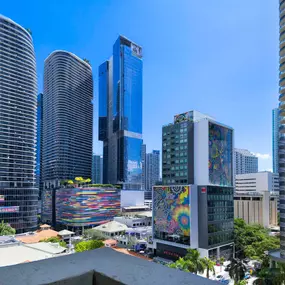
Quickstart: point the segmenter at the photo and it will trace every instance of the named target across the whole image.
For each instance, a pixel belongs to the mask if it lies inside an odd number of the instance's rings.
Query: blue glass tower
[[[122,184],[125,190],[131,189],[136,190],[141,189],[142,159],[141,155],[142,133],[142,48],[123,36],[119,36],[113,47],[113,56],[99,67],[99,140],[103,141],[103,183]]]

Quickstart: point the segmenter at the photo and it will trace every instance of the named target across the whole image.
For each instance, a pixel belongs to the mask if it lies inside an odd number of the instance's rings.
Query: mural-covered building
[[[85,228],[107,222],[113,219],[117,215],[120,210],[120,190],[115,188],[91,187],[76,187],[74,188],[63,188],[56,190],[46,191],[44,192],[42,220],[45,222],[53,224],[53,226],[58,227],[64,226],[70,228],[75,231],[80,230],[84,227]]]
[[[161,257],[174,260],[185,254],[187,248],[198,248],[202,256],[218,258],[222,256],[229,257],[233,251],[233,220],[234,216],[233,197],[233,129],[217,122],[207,116],[192,116],[197,111],[193,111],[175,116],[175,123],[163,128],[163,178],[164,186],[154,186],[153,191],[153,225],[156,254]],[[173,148],[172,139],[176,143]]]

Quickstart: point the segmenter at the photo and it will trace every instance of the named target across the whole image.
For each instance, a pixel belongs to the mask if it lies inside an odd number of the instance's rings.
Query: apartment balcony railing
[[[26,263],[10,266],[0,268],[0,285],[38,285],[42,284],[65,285],[74,285],[78,284],[85,285],[120,285],[124,284],[131,285],[145,285],[149,284],[162,285],[173,285],[177,284],[198,285],[212,285],[221,283],[192,274],[169,268],[163,265],[117,252],[110,248],[102,248],[96,250],[56,257],[34,262]]]

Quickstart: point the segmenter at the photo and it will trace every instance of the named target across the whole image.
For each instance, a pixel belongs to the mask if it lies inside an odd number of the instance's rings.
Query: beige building
[[[265,227],[277,226],[278,222],[277,217],[278,210],[277,209],[279,196],[266,191],[263,192],[251,192],[235,193],[234,202],[234,212],[235,218],[240,218],[244,219],[246,223],[252,224],[256,223],[261,225]]]

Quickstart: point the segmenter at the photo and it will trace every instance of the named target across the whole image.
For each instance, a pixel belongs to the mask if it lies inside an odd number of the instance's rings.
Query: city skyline
[[[206,9],[202,4],[182,1],[180,7],[169,2],[165,3],[165,14],[157,16],[154,12],[160,1],[153,3],[148,1],[139,9],[137,3],[104,5],[102,1],[95,4],[87,0],[84,5],[67,7],[66,14],[59,13],[62,4],[55,10],[54,3],[33,5],[30,1],[24,5],[20,2],[18,12],[4,2],[1,13],[32,30],[38,64],[39,92],[42,91],[43,60],[54,49],[69,50],[82,58],[88,58],[95,70],[103,60],[109,56],[109,47],[118,35],[122,34],[142,45],[145,53],[144,76],[144,106],[143,137],[149,151],[153,149],[161,150],[161,137],[156,134],[160,132],[160,126],[171,120],[173,113],[183,112],[187,101],[187,109],[196,109],[204,113],[210,113],[219,121],[225,121],[236,129],[235,147],[251,149],[260,156],[260,170],[272,169],[271,147],[271,110],[276,106],[278,95],[276,70],[278,62],[278,17],[276,13],[279,3],[267,3],[258,6],[258,1],[233,3],[223,2],[222,9],[209,2],[206,12],[214,26],[210,30],[220,29],[216,38],[204,30],[205,24],[196,16]],[[93,152],[102,153],[102,147],[97,138],[97,122],[94,122]],[[98,78],[95,72],[94,97],[95,112],[93,120],[97,120],[98,93],[97,86]],[[209,70],[215,68],[215,72],[206,86],[202,83],[205,68]],[[180,13],[181,23],[166,23],[173,12]],[[175,32],[185,26],[191,26],[188,36]],[[115,21],[106,29],[100,29],[112,14]],[[149,25],[138,13],[149,9]],[[238,11],[232,19],[227,17],[226,9]],[[200,57],[209,43],[212,49],[204,57]],[[253,107],[265,110],[263,115],[252,112]],[[50,13],[33,13],[34,9],[47,9]],[[158,22],[165,27],[165,31],[158,31],[155,27]],[[53,14],[54,24],[47,20],[46,15]],[[128,21],[122,19],[118,14],[131,16]],[[165,79],[170,72],[172,79],[165,84]],[[276,55],[276,60],[268,59],[267,55]],[[102,40],[99,46],[95,44],[99,36]],[[244,69],[249,59],[251,63],[250,68]],[[227,21],[227,27],[221,27],[223,21]],[[179,54],[174,51],[179,43]],[[174,37],[175,41],[166,40],[170,37]],[[127,24],[133,19],[133,25]],[[194,95],[203,92],[203,96]],[[236,42],[235,47],[229,42]],[[161,111],[157,111],[158,103]],[[234,70],[229,67],[236,66]],[[154,36],[159,32],[159,37]],[[206,98],[208,104],[204,104]],[[240,116],[242,110],[242,121]]]

